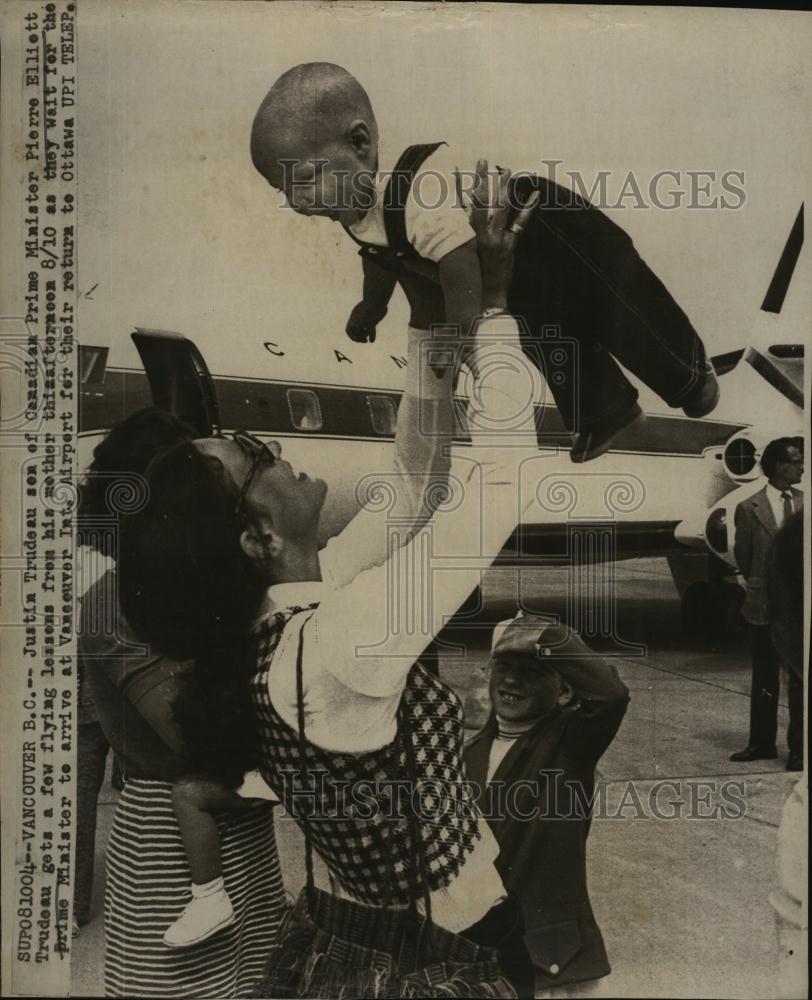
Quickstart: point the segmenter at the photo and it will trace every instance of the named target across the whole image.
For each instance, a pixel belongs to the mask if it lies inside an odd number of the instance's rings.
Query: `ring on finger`
[[[509,231],[517,235],[521,234],[523,230],[523,226],[517,222],[513,222],[508,228]]]

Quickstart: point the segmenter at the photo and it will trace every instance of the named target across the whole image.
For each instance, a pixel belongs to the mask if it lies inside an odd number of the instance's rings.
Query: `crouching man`
[[[537,988],[542,989],[603,977],[611,971],[600,931],[590,906],[586,877],[586,847],[594,790],[596,764],[618,731],[630,696],[614,667],[591,651],[570,628],[541,617],[525,614],[495,628],[490,665],[491,716],[482,730],[470,741],[464,754],[468,778],[479,791],[479,804],[501,847],[497,865],[507,890],[521,902],[524,913],[527,947],[537,969]]]

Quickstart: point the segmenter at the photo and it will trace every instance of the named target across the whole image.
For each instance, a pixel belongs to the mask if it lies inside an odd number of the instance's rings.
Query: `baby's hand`
[[[362,300],[353,308],[346,327],[346,332],[350,339],[359,343],[373,343],[376,338],[376,326],[386,314],[386,310],[381,311],[376,309],[367,302]]]

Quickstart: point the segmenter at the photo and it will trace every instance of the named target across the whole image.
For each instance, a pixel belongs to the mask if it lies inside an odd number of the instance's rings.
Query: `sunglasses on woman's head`
[[[246,431],[234,431],[231,436],[234,441],[251,461],[251,465],[241,487],[235,509],[235,514],[239,514],[250,486],[260,466],[264,464],[270,467],[275,463],[276,457],[264,442],[257,437]]]

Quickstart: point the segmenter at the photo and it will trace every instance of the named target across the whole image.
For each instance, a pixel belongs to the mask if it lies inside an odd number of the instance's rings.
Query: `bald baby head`
[[[255,167],[270,184],[290,197],[292,187],[301,194],[307,177],[307,164],[318,161],[320,170],[347,174],[351,177],[360,172],[374,170],[377,165],[377,126],[369,98],[360,83],[342,67],[328,63],[308,63],[294,66],[276,81],[262,102],[255,116],[251,134],[251,155]],[[307,214],[329,214],[311,211],[312,205],[300,209]]]

